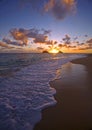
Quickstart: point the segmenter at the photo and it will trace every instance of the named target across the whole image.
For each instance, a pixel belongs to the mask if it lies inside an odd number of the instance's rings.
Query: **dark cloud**
[[[18,46],[23,46],[25,44],[23,42],[15,41],[11,41],[11,40],[7,38],[3,38],[3,40],[1,40],[7,44]]]
[[[76,8],[76,0],[21,0],[19,1],[23,4],[21,5],[30,5],[31,8],[32,6],[32,8],[37,10],[41,10],[41,13],[43,11],[47,13],[51,14],[57,19],[61,20],[65,18],[67,16],[75,12]]]
[[[78,49],[81,50],[92,49],[92,38],[88,40],[84,43],[79,43],[78,45]]]
[[[85,43],[81,43],[78,45],[85,45]]]
[[[77,42],[77,45],[80,46],[84,45],[86,43],[81,43]]]
[[[47,30],[43,29],[42,30],[44,33],[44,35],[48,35],[49,34],[50,35],[51,34],[51,30]]]
[[[45,49],[41,47],[37,47],[37,50],[42,51]]]
[[[56,41],[54,41],[54,45],[55,45],[59,42]]]
[[[45,43],[48,45],[51,45],[52,47],[53,43],[53,40],[49,40]]]
[[[49,45],[48,48],[51,49],[53,47]]]
[[[45,11],[51,13],[55,16],[56,19],[61,19],[61,20],[65,18],[65,17],[69,15],[75,11],[76,4],[75,0],[50,0],[45,4],[44,9]]]
[[[92,38],[88,40],[87,39],[86,44],[89,49],[92,49]]]
[[[76,48],[76,46],[70,46],[69,44],[68,48]]]
[[[92,39],[90,39],[85,42],[87,43],[92,43]]]
[[[84,37],[88,37],[87,33],[85,36],[84,34]]]
[[[37,35],[37,36],[34,40],[33,39],[34,43],[38,43],[43,44],[41,43],[45,44],[47,42],[48,36],[42,35],[44,34],[41,34]]]
[[[88,43],[87,46],[89,49],[92,49],[92,43]]]
[[[61,39],[63,40],[65,44],[71,44],[71,41],[70,43],[71,37],[67,34],[66,33],[65,38]]]
[[[57,45],[58,42],[56,41],[50,40],[48,40],[44,43],[47,45],[51,45],[52,46]]]
[[[59,44],[58,47],[61,48],[64,46],[61,44]]]

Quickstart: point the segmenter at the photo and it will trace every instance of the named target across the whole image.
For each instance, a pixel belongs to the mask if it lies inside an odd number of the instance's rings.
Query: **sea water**
[[[57,93],[55,89],[50,87],[49,82],[57,77],[57,71],[61,69],[62,69],[62,65],[74,59],[81,57],[85,56],[84,55],[70,54],[0,54],[0,130],[33,130],[34,127],[36,123],[38,123],[41,119],[41,110],[52,105],[54,105],[58,102],[54,99],[54,94]],[[59,72],[58,78],[60,78],[61,74]]]

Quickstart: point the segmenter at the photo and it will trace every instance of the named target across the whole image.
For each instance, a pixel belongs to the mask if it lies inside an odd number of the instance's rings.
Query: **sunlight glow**
[[[53,49],[49,50],[49,53],[59,53],[59,50],[57,49]]]

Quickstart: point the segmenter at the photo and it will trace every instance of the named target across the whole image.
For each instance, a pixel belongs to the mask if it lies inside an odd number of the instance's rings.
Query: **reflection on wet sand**
[[[56,106],[46,109],[43,112],[43,118],[39,124],[35,127],[35,130],[75,130],[91,130],[92,128],[92,92],[90,88],[92,87],[92,80],[90,80],[92,76],[91,70],[92,70],[89,66],[84,64],[84,62],[83,61],[87,62],[90,64],[92,64],[90,61],[92,60],[92,56],[91,58],[87,57],[88,58],[83,58],[78,61],[74,60],[78,63],[76,64],[68,63],[62,67],[61,72],[61,78],[57,80],[50,82],[50,85],[55,88],[57,92],[55,96],[55,98],[57,101],[57,102]],[[80,63],[81,60],[84,65],[80,65]],[[73,63],[75,63],[74,61]]]

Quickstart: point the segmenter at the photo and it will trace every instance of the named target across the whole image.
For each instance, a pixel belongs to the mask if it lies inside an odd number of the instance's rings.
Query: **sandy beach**
[[[50,82],[51,87],[53,87],[55,88],[57,92],[55,96],[57,103],[56,105],[43,110],[42,113],[42,120],[35,126],[34,130],[92,130],[92,56],[87,56],[89,57],[74,60],[71,62],[67,63],[67,64],[62,66],[61,73],[61,79],[55,80]]]

